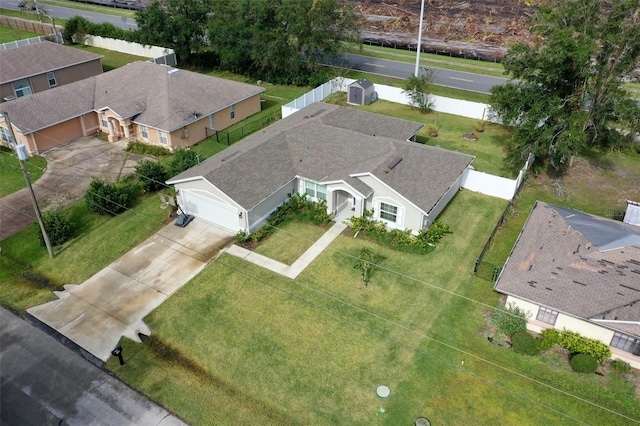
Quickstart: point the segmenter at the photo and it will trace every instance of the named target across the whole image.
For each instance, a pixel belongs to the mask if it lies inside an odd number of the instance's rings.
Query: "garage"
[[[77,117],[41,130],[35,133],[35,135],[38,152],[42,152],[60,145],[82,137],[83,133],[81,121],[81,117]]]
[[[237,208],[219,201],[208,198],[193,191],[184,190],[180,190],[181,207],[185,213],[190,214],[226,229],[236,232],[239,230],[238,213]]]

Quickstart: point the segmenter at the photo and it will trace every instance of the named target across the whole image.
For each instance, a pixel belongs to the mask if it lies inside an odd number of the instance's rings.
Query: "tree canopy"
[[[640,0],[618,0],[605,7],[600,0],[568,0],[546,4],[540,7],[530,30],[534,37],[532,42],[515,44],[509,51],[503,61],[505,71],[515,79],[507,84],[492,88],[490,103],[494,115],[513,129],[510,158],[523,161],[531,151],[539,159],[544,159],[559,172],[566,168],[571,157],[585,147],[622,147],[631,142],[640,128],[640,107],[622,88],[622,78],[636,67],[640,58]]]

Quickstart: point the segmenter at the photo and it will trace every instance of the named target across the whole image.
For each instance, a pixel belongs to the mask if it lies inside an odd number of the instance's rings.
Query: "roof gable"
[[[532,211],[495,287],[497,291],[513,295],[584,319],[606,319],[624,321],[640,321],[640,242],[601,251],[591,238],[607,249],[610,240],[600,232],[608,229],[627,230],[629,235],[639,234],[640,229],[608,219],[595,217],[579,211],[546,204],[538,201]],[[640,325],[630,327],[636,335],[640,335]],[[629,241],[625,238],[614,237],[616,241]],[[611,328],[616,328],[615,323],[607,323]],[[625,331],[630,332],[627,324]]]

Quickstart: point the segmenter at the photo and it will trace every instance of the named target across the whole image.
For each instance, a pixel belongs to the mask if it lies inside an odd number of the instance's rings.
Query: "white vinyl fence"
[[[526,173],[533,163],[534,159],[533,154],[530,154],[525,164],[519,172],[515,180],[497,176],[474,170],[468,169],[465,173],[462,180],[461,186],[466,189],[488,195],[511,201],[520,188],[524,180]]]
[[[153,62],[173,66],[177,65],[176,57],[173,49],[155,46],[147,46],[140,44],[117,39],[88,35],[82,43],[92,46],[148,58],[153,58],[146,62]]]
[[[59,44],[62,44],[62,33],[57,33],[55,34],[51,34],[13,41],[8,42],[0,45],[0,50],[6,50],[38,43],[45,41],[53,41],[57,38]]]

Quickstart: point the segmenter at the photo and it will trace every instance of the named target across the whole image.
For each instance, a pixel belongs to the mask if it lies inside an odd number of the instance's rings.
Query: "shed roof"
[[[43,41],[33,44],[4,50],[0,50],[0,84],[2,84],[45,73],[96,60],[100,60],[104,56],[65,46],[47,41]]]
[[[421,128],[421,124],[323,103],[316,103],[246,138],[221,153],[169,180],[171,184],[198,178],[205,178],[245,208],[251,209],[297,175],[320,182],[344,181],[365,195],[371,194],[371,189],[356,177],[360,174],[371,174],[387,184],[426,212],[430,211],[473,160],[471,156],[407,141]],[[403,159],[392,171],[387,166],[388,162],[400,155]]]
[[[625,321],[640,321],[640,228],[612,220],[591,215],[575,210],[551,205],[538,201],[532,211],[495,286],[497,291],[519,297],[579,318]],[[606,326],[640,337],[640,324],[630,324],[607,322]]]
[[[361,79],[355,81],[348,86],[358,86],[366,90],[367,89],[374,86],[374,84],[372,82],[365,78],[361,78]]]

